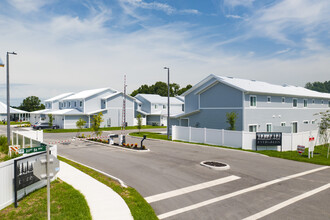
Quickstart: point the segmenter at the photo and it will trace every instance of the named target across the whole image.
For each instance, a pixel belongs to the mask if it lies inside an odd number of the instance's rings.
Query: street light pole
[[[168,110],[167,125],[167,138],[169,141],[170,137],[170,69],[167,67],[165,67],[163,68],[168,70]]]
[[[10,145],[10,98],[9,81],[9,56],[10,54],[15,55],[17,55],[17,53],[13,52],[7,52],[6,62],[8,63],[6,64],[7,70],[7,81],[6,79],[7,83],[7,143],[9,147]]]

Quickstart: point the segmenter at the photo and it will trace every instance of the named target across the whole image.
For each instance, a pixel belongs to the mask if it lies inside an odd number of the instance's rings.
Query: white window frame
[[[163,105],[163,109],[166,109],[166,105]]]
[[[266,131],[268,132],[272,132],[272,123],[266,123]],[[268,127],[270,124],[270,131],[268,131]]]
[[[293,121],[291,122],[292,126],[292,133],[298,133],[298,125],[299,125],[298,121]],[[293,132],[293,124],[296,123],[297,125],[297,127],[296,132]]]
[[[308,107],[308,99],[304,99],[303,102],[303,107],[306,108]],[[306,107],[305,105],[306,102]]]
[[[281,126],[284,127],[286,126],[286,122],[281,122]]]
[[[311,123],[311,124],[315,124],[316,122],[316,120],[312,120]]]
[[[76,101],[74,101],[74,107],[76,107]]]
[[[267,96],[267,103],[271,103],[271,96]]]
[[[324,104],[324,100],[322,98],[321,103],[322,106]]]
[[[257,132],[258,130],[258,124],[248,124],[249,133],[250,132]],[[255,126],[256,130],[255,128],[255,131],[250,131],[250,127],[253,127],[251,126]]]
[[[283,105],[285,102],[285,97],[282,97],[282,101],[281,99]]]
[[[292,106],[293,108],[297,108],[298,106],[298,99],[297,98],[293,98],[292,101]],[[296,106],[294,106],[294,100],[296,100]]]
[[[71,106],[71,102],[69,100],[68,105],[69,109]]]
[[[312,104],[315,104],[315,99],[312,99]]]
[[[330,100],[328,100],[328,106],[330,109]]]
[[[155,103],[154,108],[157,109],[158,105],[156,104]]]
[[[255,108],[257,107],[257,96],[255,95],[250,95],[249,103],[250,107]],[[251,98],[255,98],[255,105],[251,105]]]

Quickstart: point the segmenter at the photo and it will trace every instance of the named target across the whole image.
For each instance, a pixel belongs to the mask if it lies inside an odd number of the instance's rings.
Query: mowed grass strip
[[[74,162],[65,158],[58,156],[58,159],[66,163],[67,163],[92,177],[97,180],[108,186],[121,196],[125,201],[129,208],[134,219],[137,220],[153,220],[158,218],[152,208],[145,200],[134,188],[128,187],[127,188],[123,187],[117,182],[109,177],[106,176],[92,169],[86,167],[80,164]]]
[[[67,219],[88,220],[92,219],[89,207],[83,195],[79,191],[75,189],[70,185],[58,179],[51,183],[51,219],[56,219],[60,220]],[[13,204],[0,211],[0,219],[3,220],[11,219],[14,220],[20,219],[24,220],[47,219],[47,186],[37,190],[22,198],[19,202],[18,208],[15,208]]]
[[[297,161],[310,163],[330,166],[330,156],[328,159],[327,156],[327,146],[322,145],[318,146],[315,147],[314,152],[314,157],[312,158],[308,158],[308,148],[306,148],[305,152],[301,155],[296,151],[288,151],[282,152],[271,150],[264,150],[260,151],[246,150],[238,148],[234,148],[223,146],[206,144],[202,143],[196,143],[181,141],[173,141],[175,142],[179,142],[193,144],[208,146],[224,148],[236,150],[246,151],[251,152],[263,154],[271,157],[275,157],[285,159]],[[143,135],[147,135],[147,139],[150,138],[154,139],[167,140],[167,136],[158,133],[148,132],[134,132],[129,134],[129,135],[139,137],[143,137]]]
[[[80,133],[87,132],[93,132],[92,128],[85,128],[80,130],[76,129],[44,129],[44,133],[63,133],[78,132],[82,132]],[[142,126],[141,130],[142,129],[150,129],[163,128],[167,128],[164,126],[159,126],[145,125],[147,126]],[[121,130],[121,127],[107,127],[103,128],[100,128],[101,131]],[[124,129],[129,130],[133,130],[138,128],[135,126],[129,126]]]

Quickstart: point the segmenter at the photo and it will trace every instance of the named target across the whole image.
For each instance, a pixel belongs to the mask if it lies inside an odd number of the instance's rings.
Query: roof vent
[[[255,82],[257,81],[253,79],[251,81]]]
[[[284,87],[288,87],[290,85],[286,84],[281,85]]]
[[[228,77],[230,76],[226,77],[229,78],[233,79],[233,77]]]

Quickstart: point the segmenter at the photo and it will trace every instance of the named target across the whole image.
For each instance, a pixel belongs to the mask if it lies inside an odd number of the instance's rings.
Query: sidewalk
[[[90,208],[91,213],[93,220],[102,220],[107,219],[116,220],[114,219],[123,220],[132,220],[133,218],[129,209],[127,205],[123,199],[115,192],[110,188],[102,183],[96,180],[88,175],[73,167],[64,162],[60,161],[60,172],[58,173],[58,177],[78,190],[84,195],[87,202]]]

